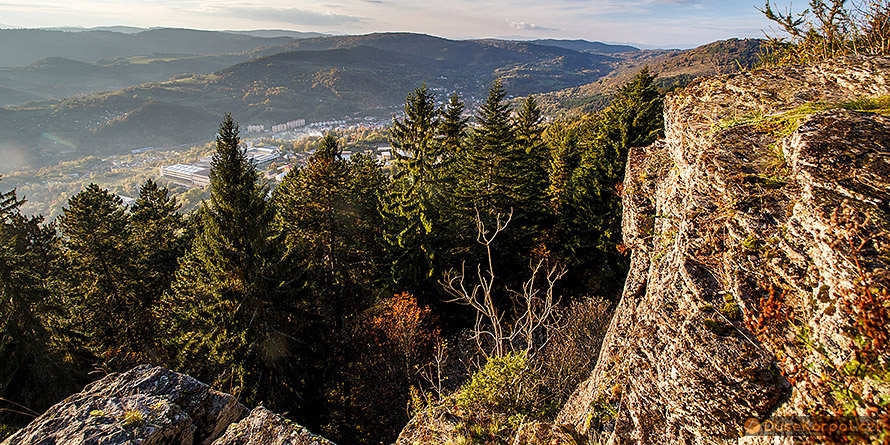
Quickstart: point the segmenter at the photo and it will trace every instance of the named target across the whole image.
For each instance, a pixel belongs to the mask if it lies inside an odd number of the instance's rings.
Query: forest
[[[51,223],[19,211],[24,199],[13,190],[0,194],[0,308],[2,331],[0,338],[0,437],[10,434],[57,401],[104,374],[148,362],[183,372],[236,395],[247,405],[264,405],[340,443],[391,443],[411,414],[464,386],[484,397],[460,402],[474,409],[503,409],[523,418],[549,418],[594,364],[597,345],[588,338],[603,332],[610,307],[622,288],[629,261],[621,244],[620,197],[627,148],[651,143],[663,134],[663,96],[647,69],[617,91],[609,109],[570,121],[545,122],[533,96],[512,110],[501,83],[493,83],[471,126],[457,94],[441,105],[424,85],[407,95],[402,119],[394,119],[390,140],[397,157],[391,176],[370,156],[356,155],[344,160],[335,134],[324,136],[306,166],[292,171],[271,191],[242,152],[236,118],[226,114],[219,128],[212,160],[210,196],[197,210],[183,215],[166,189],[147,179],[134,205],[125,208],[117,196],[92,184],[69,198],[61,216]],[[520,377],[529,384],[506,405],[485,394],[491,370]]]

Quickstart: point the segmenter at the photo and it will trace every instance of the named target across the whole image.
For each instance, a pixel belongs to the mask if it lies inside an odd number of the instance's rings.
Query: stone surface
[[[851,348],[837,304],[858,277],[857,260],[867,273],[886,273],[878,252],[862,252],[849,245],[844,214],[863,217],[861,237],[885,238],[890,212],[890,118],[820,105],[821,111],[799,108],[813,102],[838,104],[857,99],[890,95],[890,58],[850,57],[811,66],[794,66],[705,79],[669,96],[666,102],[666,139],[648,147],[630,150],[624,187],[624,242],[632,249],[631,270],[592,377],[579,388],[556,419],[609,444],[734,443],[743,435],[743,422],[750,418],[763,420],[777,414],[799,414],[822,395],[809,393],[805,384],[791,384],[799,370],[822,359],[798,342],[800,332],[808,331],[813,341],[823,346],[836,366],[849,360]]]
[[[578,437],[572,428],[567,426],[560,426],[539,422],[531,422],[521,425],[511,445],[579,445],[585,443],[581,437]]]
[[[402,430],[395,443],[397,445],[416,445],[437,444],[458,443],[464,437],[459,428],[465,420],[456,414],[457,410],[453,410],[446,407],[449,403],[448,399],[443,403],[430,407],[416,414]]]
[[[290,421],[262,407],[257,407],[250,412],[249,416],[236,423],[230,425],[222,437],[213,442],[213,445],[334,445],[333,443],[319,436],[313,434],[305,428]]]
[[[127,372],[109,374],[55,405],[24,428],[7,438],[1,445],[33,445],[94,444],[98,445],[137,444],[203,445],[218,444],[302,444],[333,445],[328,441],[310,434],[305,429],[269,412],[263,408],[257,408],[246,419],[247,410],[234,396],[216,391],[194,378],[159,367],[141,365]]]

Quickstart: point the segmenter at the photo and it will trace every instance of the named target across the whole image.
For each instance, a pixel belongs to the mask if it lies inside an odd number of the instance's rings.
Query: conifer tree
[[[276,208],[275,226],[281,233],[282,244],[285,250],[286,276],[298,293],[305,296],[301,308],[308,315],[294,336],[300,338],[305,359],[300,405],[302,421],[325,423],[324,430],[339,435],[345,430],[359,429],[353,418],[344,419],[343,410],[353,395],[349,386],[360,381],[352,374],[358,365],[347,364],[345,357],[356,347],[350,333],[355,320],[370,304],[380,283],[383,267],[388,276],[388,265],[383,262],[382,218],[378,209],[380,192],[386,187],[386,179],[377,161],[369,156],[358,154],[343,160],[338,140],[329,133],[322,140],[317,150],[304,167],[292,170],[277,187],[272,198]],[[361,359],[366,359],[362,350]]]
[[[542,116],[536,100],[533,96],[528,96],[517,113],[514,125],[516,130],[516,137],[517,143],[525,153],[526,169],[525,174],[529,185],[534,188],[528,194],[540,194],[546,186],[547,170],[546,166],[549,159],[547,147],[543,140],[544,128],[542,121]]]
[[[439,123],[439,138],[441,147],[441,151],[446,159],[452,158],[460,153],[465,139],[468,125],[468,118],[463,117],[463,113],[465,108],[458,95],[455,93],[449,96],[449,101],[440,112],[441,119]]]
[[[266,200],[268,188],[260,183],[256,169],[240,147],[239,129],[229,114],[220,125],[210,171],[210,201],[204,202],[200,210],[202,227],[180,265],[165,301],[172,349],[177,353],[176,361],[180,369],[230,390],[237,386],[243,388],[242,394],[250,404],[265,400],[272,405],[295,395],[293,382],[288,382],[291,356],[291,341],[288,332],[288,303],[277,291],[278,280],[270,273],[270,223],[273,213]]]
[[[547,172],[548,176],[548,183],[546,193],[549,209],[552,215],[562,221],[563,212],[570,198],[569,182],[578,160],[578,155],[575,137],[563,122],[555,122],[547,128],[546,140],[550,153]]]
[[[15,190],[0,194],[0,358],[0,433],[22,426],[34,418],[30,415],[43,411],[78,386],[77,372],[64,364],[59,354],[51,347],[57,326],[51,314],[61,312],[47,282],[51,279],[53,259],[56,255],[55,245],[56,237],[54,227],[42,225],[42,216],[26,217],[19,210],[24,200],[17,199]]]
[[[122,205],[120,198],[95,184],[91,184],[71,198],[59,219],[62,242],[64,292],[75,312],[74,320],[79,324],[78,329],[87,336],[90,348],[112,368],[124,368],[144,360],[152,347],[153,332],[147,319],[152,309],[136,290],[137,271],[134,265],[135,253],[129,242],[130,234],[129,217]]]
[[[504,213],[515,207],[522,182],[521,169],[522,153],[517,144],[508,105],[505,101],[506,93],[499,79],[489,90],[489,95],[478,111],[476,117],[479,125],[470,138],[468,150],[459,184],[461,197],[469,209],[476,207],[485,214]],[[522,213],[522,209],[513,209],[518,213]]]
[[[346,312],[345,296],[347,285],[347,277],[344,273],[345,245],[348,241],[348,233],[355,208],[349,205],[350,186],[348,165],[341,155],[341,150],[335,137],[329,133],[322,139],[317,150],[304,167],[290,171],[277,189],[273,198],[277,209],[276,224],[282,233],[288,256],[293,257],[306,277],[308,289],[320,303],[325,317],[341,324]]]
[[[649,145],[664,134],[663,111],[663,96],[654,83],[654,77],[645,67],[633,79],[618,90],[610,107],[602,112],[600,116],[583,127],[579,139],[582,155],[578,166],[572,174],[571,185],[572,200],[569,231],[574,240],[570,243],[574,250],[569,256],[572,263],[579,265],[578,270],[587,270],[593,276],[600,277],[598,286],[605,292],[615,293],[619,291],[628,267],[627,260],[615,250],[621,239],[621,206],[620,187],[624,179],[624,170],[629,148]]]
[[[130,242],[136,253],[136,264],[142,289],[142,295],[156,301],[169,287],[178,264],[178,258],[184,253],[188,240],[185,232],[186,226],[182,215],[178,213],[179,205],[174,197],[169,197],[167,188],[161,187],[151,179],[147,179],[141,186],[139,196],[130,210]]]
[[[394,119],[391,140],[396,158],[396,171],[391,194],[385,212],[387,216],[388,238],[394,256],[392,269],[394,281],[404,284],[421,283],[433,276],[438,253],[435,238],[439,223],[438,209],[441,199],[442,147],[437,138],[440,123],[432,93],[424,85],[408,95],[405,106],[405,120]],[[416,292],[418,288],[410,288]]]
[[[535,238],[535,234],[540,231],[543,226],[547,225],[546,198],[546,191],[548,184],[548,165],[550,158],[548,150],[543,138],[544,129],[541,112],[534,97],[529,95],[523,102],[514,120],[514,126],[516,134],[516,142],[520,158],[520,185],[518,189],[516,208],[521,209],[525,217],[520,231],[527,233],[527,238]]]
[[[269,230],[269,223],[273,214],[266,202],[268,187],[259,182],[259,174],[240,147],[239,130],[230,115],[226,115],[216,138],[216,151],[211,161],[210,180],[210,201],[202,206],[202,218],[204,229],[195,246],[216,282],[238,293],[249,295],[257,293],[261,287],[260,273]]]

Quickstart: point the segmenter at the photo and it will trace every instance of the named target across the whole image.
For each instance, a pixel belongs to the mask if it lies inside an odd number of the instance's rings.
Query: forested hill
[[[161,28],[130,34],[101,30],[77,32],[71,32],[34,29],[0,29],[0,66],[24,66],[49,57],[63,57],[85,62],[95,62],[101,59],[151,54],[156,52],[171,53],[182,53],[200,55],[227,54],[252,50],[262,47],[275,46],[294,40],[290,37],[257,37],[250,35],[224,32]]]
[[[666,51],[637,51],[602,54],[528,42],[497,40],[452,40],[420,34],[389,33],[304,39],[239,54],[187,58],[159,55],[147,61],[129,59],[105,65],[102,70],[79,65],[77,69],[99,71],[111,85],[140,76],[157,75],[157,70],[172,73],[190,68],[199,73],[229,61],[234,64],[210,74],[180,74],[167,81],[146,83],[104,93],[48,100],[0,110],[0,154],[13,150],[22,163],[6,166],[6,172],[85,156],[113,154],[147,146],[172,146],[208,140],[212,135],[211,124],[220,111],[234,112],[244,123],[269,125],[298,118],[314,121],[370,116],[387,121],[398,109],[408,89],[425,84],[441,98],[455,91],[470,104],[478,103],[494,80],[499,79],[512,96],[570,91],[605,78],[628,80],[620,75],[637,70]],[[53,67],[77,63],[53,59],[25,69],[0,71],[0,85],[32,85],[42,79],[65,78]],[[29,90],[25,88],[0,92],[23,99]],[[63,81],[53,84],[62,90],[96,85],[70,85]],[[740,56],[747,60],[758,50],[749,45]],[[577,91],[583,103],[591,95],[582,89]],[[563,106],[561,100],[543,102]],[[666,52],[675,56],[682,52]]]
[[[636,51],[641,51],[636,47],[628,45],[617,45],[607,44],[600,42],[594,42],[583,40],[568,40],[548,39],[532,40],[531,42],[539,45],[560,47],[577,51],[583,51],[595,53],[608,54],[620,53]]]
[[[612,54],[622,61],[607,75],[589,84],[549,93],[540,97],[544,109],[551,114],[561,114],[580,115],[601,109],[607,105],[612,92],[615,88],[631,79],[642,66],[648,66],[651,72],[656,75],[659,85],[666,90],[684,85],[693,79],[704,76],[727,74],[751,68],[759,64],[764,53],[763,45],[767,42],[761,39],[734,39],[713,42],[690,50],[642,50]]]
[[[165,82],[149,83],[112,92],[59,100],[50,100],[2,110],[0,146],[23,148],[29,166],[36,160],[44,163],[59,159],[60,145],[44,136],[49,133],[70,142],[63,148],[67,157],[81,157],[92,154],[116,153],[145,146],[167,146],[204,140],[212,137],[212,128],[206,120],[191,121],[188,116],[203,116],[225,110],[235,113],[246,124],[257,123],[269,125],[291,119],[324,120],[372,114],[386,120],[397,111],[409,88],[425,83],[432,89],[443,93],[458,92],[471,103],[483,97],[492,80],[500,78],[512,95],[535,94],[589,83],[611,71],[612,57],[520,42],[490,41],[455,41],[417,34],[371,34],[373,35],[316,39],[263,51],[268,52],[290,49],[263,57],[261,52],[250,54],[259,58],[207,75],[184,75]],[[185,114],[169,113],[171,109],[183,110]],[[145,110],[164,110],[156,114]]]

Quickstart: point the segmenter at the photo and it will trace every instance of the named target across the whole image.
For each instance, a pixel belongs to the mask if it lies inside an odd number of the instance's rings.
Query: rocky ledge
[[[850,312],[853,295],[867,280],[874,289],[887,288],[890,251],[890,118],[856,109],[887,111],[890,92],[890,58],[848,57],[810,66],[793,66],[704,79],[666,98],[666,139],[648,147],[630,150],[623,194],[625,244],[632,249],[631,270],[592,377],[579,388],[556,420],[606,444],[725,443],[757,440],[745,436],[744,421],[762,421],[774,416],[811,414],[837,403],[819,382],[823,375],[844,375],[844,365],[862,357],[854,352],[851,326],[868,324],[869,314]],[[890,394],[888,388],[860,382],[861,395]],[[887,325],[874,329],[886,336]]]
[[[143,365],[126,372],[110,374],[55,405],[24,428],[7,438],[1,445],[125,444],[216,445],[334,445],[329,441],[309,433],[306,429],[260,407],[250,412],[231,395],[216,391],[191,377],[162,368]]]

